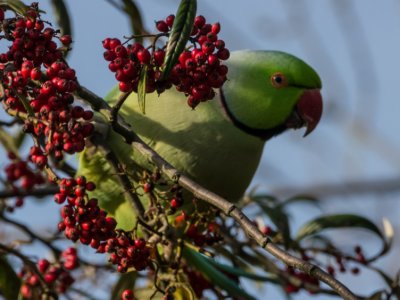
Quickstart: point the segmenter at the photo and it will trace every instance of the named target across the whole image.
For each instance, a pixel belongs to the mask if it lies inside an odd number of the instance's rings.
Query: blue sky
[[[303,59],[316,69],[322,78],[325,109],[319,128],[310,136],[303,140],[301,132],[292,132],[273,140],[266,145],[264,157],[253,183],[268,192],[288,187],[296,188],[302,192],[317,184],[342,184],[351,181],[384,179],[399,176],[400,152],[398,115],[400,111],[399,87],[400,51],[400,2],[393,0],[380,1],[366,0],[339,1],[335,0],[318,1],[314,0],[255,0],[251,1],[201,0],[198,4],[198,13],[203,14],[211,22],[220,21],[222,25],[221,35],[230,49],[274,49],[289,52]],[[67,1],[72,17],[74,34],[74,49],[70,57],[70,65],[76,69],[80,83],[103,96],[116,83],[102,56],[101,40],[107,37],[121,37],[129,34],[129,21],[105,1]],[[351,212],[371,217],[378,222],[385,216],[391,220],[396,230],[399,226],[398,193],[373,193],[368,195],[336,196],[323,198],[321,207],[324,213]],[[153,22],[175,12],[178,1],[138,0],[147,28],[153,29]],[[369,241],[370,236],[360,232],[344,231],[334,237],[342,244],[351,248],[355,239],[367,244],[371,254],[379,247],[375,240]],[[361,278],[351,279],[347,276],[343,277],[358,292],[366,291],[366,281],[372,290],[382,285],[367,273]],[[294,207],[292,213],[294,226],[296,227],[321,212],[313,208]],[[400,267],[394,254],[381,261],[380,265],[394,275]],[[51,215],[55,208],[45,208],[49,215],[49,220],[34,219],[38,226],[44,226],[50,220],[56,220],[58,216]],[[40,215],[40,209],[28,204],[30,215]],[[38,1],[44,10],[49,10],[49,1]],[[26,210],[17,214],[22,218],[26,218]],[[51,12],[47,16],[51,21]]]

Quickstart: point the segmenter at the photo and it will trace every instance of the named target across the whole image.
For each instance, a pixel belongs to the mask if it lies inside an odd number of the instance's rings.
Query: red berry
[[[4,10],[2,9],[0,9],[0,21],[3,21],[5,16]]]
[[[211,32],[207,34],[207,40],[211,42],[216,42],[218,38],[217,35]]]
[[[211,32],[215,34],[218,34],[220,31],[221,27],[219,21],[218,23],[214,23],[211,28]]]
[[[43,30],[44,26],[44,22],[40,20],[37,20],[35,24],[35,27],[34,28],[39,31]]]
[[[156,50],[153,55],[155,63],[157,66],[161,66],[163,64],[165,56],[165,51],[160,49],[158,50]]]
[[[212,67],[216,67],[219,66],[219,59],[216,55],[212,54],[211,53],[208,57],[207,62],[208,60],[208,65]]]
[[[109,51],[105,51],[103,54],[104,59],[107,61],[113,61],[116,57],[116,53],[115,55],[114,51],[107,50]]]
[[[164,21],[157,21],[156,23],[156,27],[160,32],[164,32],[165,33],[169,31],[169,29],[168,24]]]
[[[65,35],[61,37],[60,40],[63,45],[68,46],[72,43],[72,37],[69,35]]]
[[[115,47],[114,52],[117,56],[118,57],[126,57],[127,53],[127,49],[122,45],[119,45]]]
[[[203,17],[205,16],[200,15],[196,17],[194,21],[194,26],[199,27],[197,28],[201,28],[205,25],[206,19]]]
[[[115,38],[111,39],[109,42],[109,46],[110,50],[114,50],[117,46],[121,45],[121,41],[119,39]]]
[[[215,48],[214,44],[211,42],[207,41],[202,44],[202,51],[206,54],[210,54],[214,52]]]
[[[170,28],[171,26],[172,28],[173,24],[175,17],[174,15],[169,15],[166,19],[165,21]]]
[[[173,198],[170,202],[171,208],[175,209],[179,208],[180,205],[179,201],[175,198]]]
[[[120,82],[119,84],[119,88],[121,92],[125,92],[126,93],[132,91],[133,87],[133,83],[131,82]]]
[[[111,38],[107,38],[103,40],[102,43],[103,47],[108,50],[112,49],[111,48],[110,46]]]
[[[133,300],[134,298],[134,294],[132,290],[128,289],[127,289],[123,291],[122,294],[121,299],[124,300]]]
[[[46,259],[40,259],[38,262],[38,268],[41,273],[44,273],[48,268],[50,264],[48,260]]]
[[[96,187],[96,185],[92,182],[90,181],[86,183],[86,190],[91,191],[93,191]]]
[[[217,49],[221,49],[225,47],[225,42],[222,40],[218,40],[215,42],[215,46]]]
[[[32,80],[40,80],[42,76],[42,71],[41,73],[40,68],[35,68],[30,71],[30,76]]]
[[[217,54],[218,58],[220,58],[222,60],[226,60],[230,57],[230,53],[228,49],[224,48],[223,48],[219,50],[218,50]]]
[[[124,75],[128,77],[129,78],[133,79],[137,74],[138,70],[134,63],[132,62],[128,62],[128,63],[124,65],[122,70]]]
[[[181,66],[185,67],[185,64],[186,60],[191,58],[192,57],[191,52],[187,51],[185,51],[181,53],[179,57],[179,61],[181,65]]]
[[[150,62],[151,57],[150,53],[147,49],[144,49],[140,50],[137,54],[138,60],[143,64],[149,64]]]

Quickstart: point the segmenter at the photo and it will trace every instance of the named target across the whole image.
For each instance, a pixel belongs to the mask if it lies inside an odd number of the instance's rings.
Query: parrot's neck
[[[271,138],[280,134],[288,128],[284,124],[268,129],[264,129],[254,128],[245,124],[236,118],[230,109],[228,104],[224,95],[222,87],[219,91],[219,100],[221,104],[223,112],[228,119],[238,128],[246,133],[257,137],[265,141],[269,140]]]

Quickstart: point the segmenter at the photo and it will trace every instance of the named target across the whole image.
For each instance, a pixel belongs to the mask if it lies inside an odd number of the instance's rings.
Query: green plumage
[[[186,96],[172,88],[159,96],[155,93],[146,96],[146,114],[142,114],[139,108],[136,94],[132,94],[125,102],[120,112],[124,119],[130,123],[134,131],[152,148],[175,167],[202,185],[231,201],[237,201],[243,194],[250,183],[259,163],[265,141],[256,136],[251,135],[236,127],[226,116],[219,99],[219,92],[213,100],[201,104],[192,111],[186,104]],[[305,89],[316,89],[321,87],[320,79],[313,69],[302,61],[286,53],[271,51],[241,51],[233,53],[227,64],[229,68],[228,79],[223,88],[226,104],[234,117],[251,128],[267,130],[281,125],[288,118]],[[97,188],[94,194],[99,200],[101,206],[115,216],[121,229],[130,229],[134,223],[134,217],[129,202],[125,200],[121,189],[104,158],[89,149],[80,156],[79,174],[84,175],[96,183]],[[121,137],[109,129],[105,138],[109,146],[125,166],[134,179],[139,178],[144,168],[154,169],[147,160],[125,143]],[[286,75],[288,83],[287,87],[277,88],[272,85],[270,78],[276,71]],[[120,93],[115,88],[107,97],[109,104],[114,105]]]

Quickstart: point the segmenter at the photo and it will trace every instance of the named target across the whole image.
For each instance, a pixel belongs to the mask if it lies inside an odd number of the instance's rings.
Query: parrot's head
[[[290,128],[296,129],[306,127],[305,136],[312,132],[317,125],[322,115],[322,98],[320,92],[322,85],[318,75],[307,63],[292,55],[277,51],[239,51],[233,53],[228,62],[229,71],[227,80],[221,90],[221,103],[226,114],[235,125],[246,132],[266,140]]]

